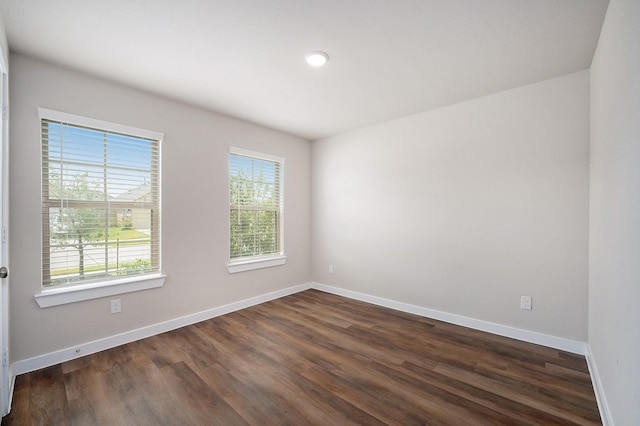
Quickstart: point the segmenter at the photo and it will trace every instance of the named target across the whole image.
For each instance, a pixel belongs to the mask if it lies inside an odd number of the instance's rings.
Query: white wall
[[[473,318],[583,342],[587,339],[589,73],[585,71],[312,142],[313,280],[328,285]],[[519,308],[521,294],[533,296],[533,311],[526,311]],[[334,265],[334,274],[328,273],[328,264]]]
[[[640,298],[640,3],[636,0],[611,0],[591,69],[591,146],[590,243],[589,344],[615,425],[640,425],[640,309],[638,305]]]
[[[0,48],[5,61],[6,62],[8,63],[9,57],[8,58],[9,52],[9,50],[3,21],[3,17],[0,13]]]
[[[11,296],[11,360],[16,361],[186,315],[307,282],[310,277],[310,143],[299,138],[100,80],[18,55],[11,55],[11,255],[12,259]],[[122,295],[123,313],[111,316],[109,298],[40,309],[32,297],[41,290],[40,199],[40,146],[38,110],[39,106],[165,133],[162,156],[163,201],[162,222],[163,268],[168,277],[163,288]],[[228,256],[228,145],[285,157],[285,249],[288,256],[287,264],[283,266],[229,275],[225,267]]]

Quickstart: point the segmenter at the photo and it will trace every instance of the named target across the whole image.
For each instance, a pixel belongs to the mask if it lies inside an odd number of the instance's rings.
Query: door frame
[[[8,129],[9,125],[8,66],[8,53],[0,49],[0,169],[0,266],[9,267],[9,226],[9,163],[8,159],[9,153],[8,139],[9,135]],[[0,280],[0,381],[0,407],[2,416],[9,414],[13,390],[14,378],[10,367],[9,346],[9,277]]]

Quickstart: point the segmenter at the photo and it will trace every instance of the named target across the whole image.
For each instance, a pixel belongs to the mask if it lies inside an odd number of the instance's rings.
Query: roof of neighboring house
[[[119,201],[133,201],[140,202],[149,201],[149,196],[151,192],[150,185],[146,184],[132,189],[115,197],[114,196],[114,200]]]

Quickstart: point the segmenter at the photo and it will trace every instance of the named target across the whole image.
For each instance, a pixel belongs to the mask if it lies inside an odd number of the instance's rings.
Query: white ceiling
[[[297,135],[311,140],[589,68],[609,0],[125,0],[0,0],[0,6],[11,50]],[[312,50],[324,50],[331,56],[326,66],[317,70],[305,64],[303,55]]]

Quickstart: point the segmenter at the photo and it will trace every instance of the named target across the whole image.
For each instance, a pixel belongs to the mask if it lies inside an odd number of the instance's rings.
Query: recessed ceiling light
[[[328,61],[329,57],[327,53],[320,51],[314,51],[309,53],[305,56],[305,60],[310,66],[317,67],[322,66]]]

